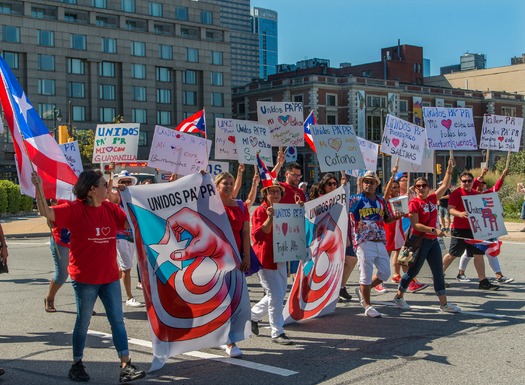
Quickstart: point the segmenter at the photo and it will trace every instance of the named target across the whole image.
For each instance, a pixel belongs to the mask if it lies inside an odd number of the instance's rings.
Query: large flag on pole
[[[205,111],[204,109],[183,120],[175,129],[175,130],[183,132],[194,133],[198,133],[203,135],[206,137]]]
[[[305,142],[309,145],[314,152],[316,152],[315,144],[314,144],[312,136],[310,129],[310,126],[313,125],[317,124],[315,117],[312,110],[304,122],[304,138]]]
[[[31,175],[33,168],[42,178],[45,197],[49,199],[54,198],[73,199],[72,188],[77,180],[77,176],[68,163],[56,140],[50,135],[49,131],[34,108],[12,72],[5,61],[0,56],[0,74],[2,81],[0,88],[0,99],[5,118],[12,136],[15,152],[15,159],[22,194],[35,197],[35,189],[31,181]]]
[[[269,187],[273,186],[273,181],[276,177],[276,173],[272,171],[269,171],[267,167],[260,157],[259,158],[259,154],[257,151],[256,156],[257,164],[260,177],[263,187]]]

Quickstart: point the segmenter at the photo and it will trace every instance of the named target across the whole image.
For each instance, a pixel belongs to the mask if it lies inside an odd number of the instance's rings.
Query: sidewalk
[[[24,217],[12,217],[0,219],[1,224],[6,238],[44,237],[50,235],[50,231],[45,219],[37,214]],[[509,234],[499,239],[503,241],[525,242],[525,232],[520,232],[525,226],[523,223],[505,222],[505,226]]]

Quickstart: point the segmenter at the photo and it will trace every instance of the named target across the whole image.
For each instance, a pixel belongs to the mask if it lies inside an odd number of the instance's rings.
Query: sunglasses
[[[473,179],[469,179],[465,180],[461,180],[462,183],[472,183],[473,181]]]
[[[376,181],[372,179],[366,179],[362,181],[364,182],[362,183],[367,184],[376,184]]]
[[[132,183],[132,181],[130,180],[122,180],[118,182],[120,183],[118,184],[131,185]]]
[[[419,184],[414,186],[416,187],[414,188],[420,189],[427,188],[428,186],[428,184]]]
[[[333,182],[327,182],[326,185],[329,186],[337,186],[337,182],[331,181]]]

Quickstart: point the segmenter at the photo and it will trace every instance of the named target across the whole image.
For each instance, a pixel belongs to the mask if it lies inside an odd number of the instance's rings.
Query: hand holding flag
[[[315,145],[313,141],[312,135],[310,130],[310,126],[313,125],[317,124],[315,117],[313,114],[312,110],[304,122],[304,139],[306,143],[310,146],[312,150],[316,153],[316,150]]]

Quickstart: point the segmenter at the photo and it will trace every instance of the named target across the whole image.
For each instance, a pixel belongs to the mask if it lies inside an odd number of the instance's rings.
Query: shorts
[[[372,282],[374,266],[375,265],[377,269],[377,278],[384,282],[390,277],[390,260],[384,243],[378,242],[365,241],[358,245],[356,251],[360,275],[360,284],[365,285],[370,285]]]
[[[117,259],[119,266],[120,270],[123,271],[130,270],[133,266],[133,257],[135,249],[135,246],[133,242],[130,242],[124,239],[117,239]]]
[[[475,255],[483,255],[484,253],[479,249],[472,245],[467,244],[463,239],[453,238],[455,237],[468,238],[473,239],[473,235],[471,229],[459,229],[451,228],[451,234],[452,238],[451,239],[449,249],[449,254],[455,257],[461,257],[466,250],[467,254],[467,257],[471,258]]]
[[[356,254],[353,247],[351,243],[346,247],[345,253],[345,257],[346,256],[356,257]]]
[[[439,206],[439,212],[440,218],[445,218],[450,219],[450,215],[448,211],[448,208],[446,207]]]

